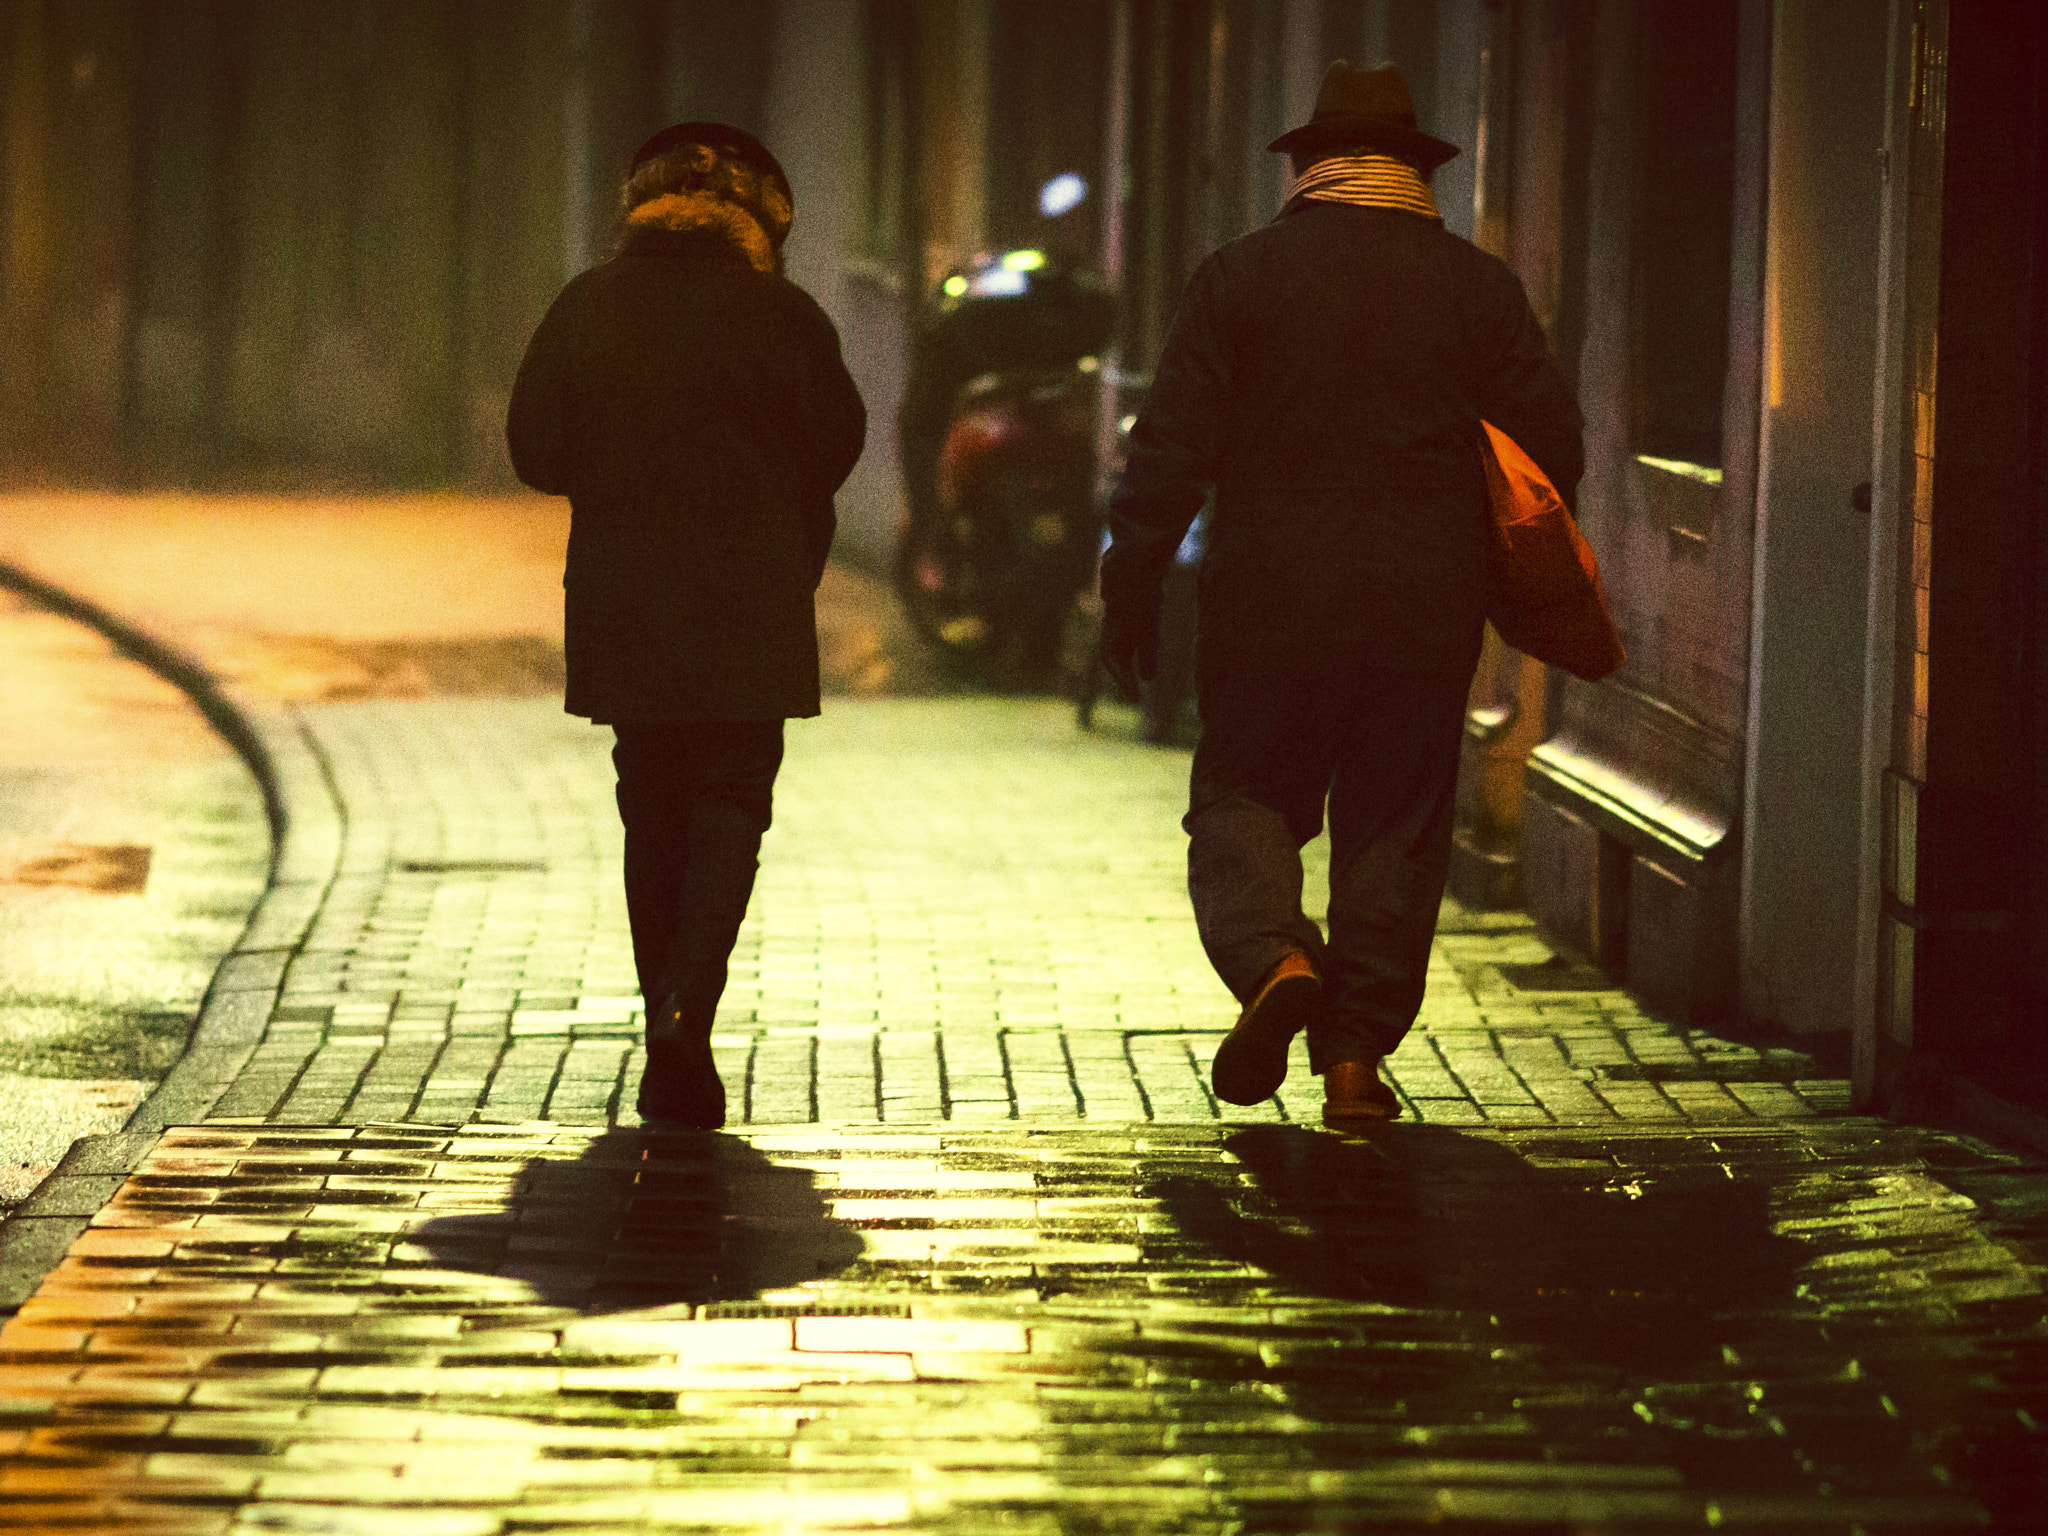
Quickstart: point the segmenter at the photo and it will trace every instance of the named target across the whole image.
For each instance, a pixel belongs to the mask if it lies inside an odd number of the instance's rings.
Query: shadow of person
[[[1575,1149],[1567,1132],[1545,1137],[1559,1167],[1540,1167],[1498,1141],[1428,1125],[1389,1125],[1359,1140],[1344,1140],[1298,1127],[1268,1126],[1241,1130],[1223,1143],[1252,1178],[1234,1186],[1181,1177],[1156,1190],[1184,1235],[1303,1296],[1472,1315],[1500,1330],[1502,1340],[1562,1349],[1578,1359],[1645,1369],[1676,1369],[1720,1350],[1717,1315],[1783,1304],[1790,1296],[1801,1245],[1771,1234],[1766,1187],[1733,1179],[1719,1163],[1682,1162],[1634,1177],[1597,1160],[1597,1135]]]
[[[831,1216],[807,1169],[777,1166],[743,1140],[713,1133],[660,1133],[621,1127],[598,1135],[573,1159],[527,1159],[501,1208],[430,1219],[409,1236],[416,1255],[433,1266],[522,1281],[542,1304],[593,1313],[738,1301],[839,1273],[861,1257],[865,1244],[855,1229]]]

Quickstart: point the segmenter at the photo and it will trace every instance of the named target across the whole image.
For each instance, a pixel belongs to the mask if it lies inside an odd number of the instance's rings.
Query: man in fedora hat
[[[814,599],[835,530],[833,496],[861,452],[866,417],[829,318],[782,273],[781,249],[794,217],[790,184],[775,157],[752,135],[724,123],[686,122],[650,137],[630,162],[613,257],[572,280],[543,317],[517,374],[505,429],[513,465],[527,485],[571,498],[572,517],[565,580],[566,709],[614,729],[629,922],[646,1016],[646,1058],[637,1104],[643,1118],[708,1129],[723,1124],[725,1101],[709,1041],[729,957],[750,898],[783,746],[784,719],[818,714],[820,691]]]
[[[1504,264],[1443,229],[1426,177],[1458,149],[1418,129],[1405,81],[1392,65],[1361,71],[1339,61],[1325,74],[1311,119],[1269,146],[1290,156],[1295,179],[1274,222],[1213,252],[1189,280],[1111,502],[1112,544],[1102,564],[1103,660],[1127,696],[1155,666],[1162,574],[1207,492],[1216,498],[1198,599],[1197,682],[1203,734],[1193,762],[1188,816],[1190,893],[1204,950],[1243,1008],[1212,1066],[1217,1095],[1237,1105],[1262,1101],[1282,1085],[1292,1037],[1306,1028],[1311,1068],[1325,1079],[1325,1123],[1342,1129],[1395,1115],[1399,1103],[1376,1069],[1417,1015],[1448,862],[1459,738],[1487,600],[1488,502],[1479,448],[1483,419],[1521,443],[1569,500],[1582,468],[1582,420],[1517,280]],[[1320,831],[1327,801],[1332,843],[1327,938],[1303,912],[1300,848]]]

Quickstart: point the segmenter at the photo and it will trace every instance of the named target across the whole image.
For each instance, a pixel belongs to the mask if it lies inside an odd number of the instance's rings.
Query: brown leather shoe
[[[1321,981],[1306,953],[1292,950],[1275,965],[1238,1019],[1230,1035],[1219,1045],[1212,1064],[1212,1084],[1218,1097],[1234,1105],[1253,1105],[1273,1096],[1285,1080],[1289,1047],[1294,1037],[1315,1017],[1321,1006]]]
[[[1354,1130],[1396,1118],[1400,1112],[1399,1102],[1393,1091],[1378,1075],[1378,1061],[1331,1063],[1324,1073],[1325,1094],[1323,1124],[1333,1130]]]

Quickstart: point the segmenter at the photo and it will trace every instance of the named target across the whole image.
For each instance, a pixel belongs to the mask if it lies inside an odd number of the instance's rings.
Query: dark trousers
[[[1203,689],[1203,735],[1194,756],[1188,817],[1190,889],[1198,930],[1211,964],[1241,1003],[1246,1001],[1289,949],[1307,952],[1324,979],[1325,1016],[1307,1032],[1312,1068],[1319,1074],[1334,1062],[1371,1060],[1394,1050],[1410,1027],[1422,1002],[1430,948],[1448,869],[1458,751],[1469,676],[1386,672],[1309,692],[1276,686]],[[1327,799],[1332,844],[1327,940],[1303,911],[1300,848],[1320,832]]]
[[[638,979],[649,1015],[665,998],[676,993],[686,1030],[709,1033],[727,978],[727,964],[753,889],[761,839],[771,822],[773,785],[783,757],[783,721],[615,723],[617,800],[625,834],[624,883]]]

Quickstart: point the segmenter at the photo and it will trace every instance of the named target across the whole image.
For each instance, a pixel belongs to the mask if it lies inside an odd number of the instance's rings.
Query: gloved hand
[[[1101,662],[1125,702],[1139,702],[1141,683],[1150,681],[1157,675],[1159,656],[1159,614],[1157,608],[1136,608],[1126,604],[1116,604],[1105,609],[1100,648]]]

